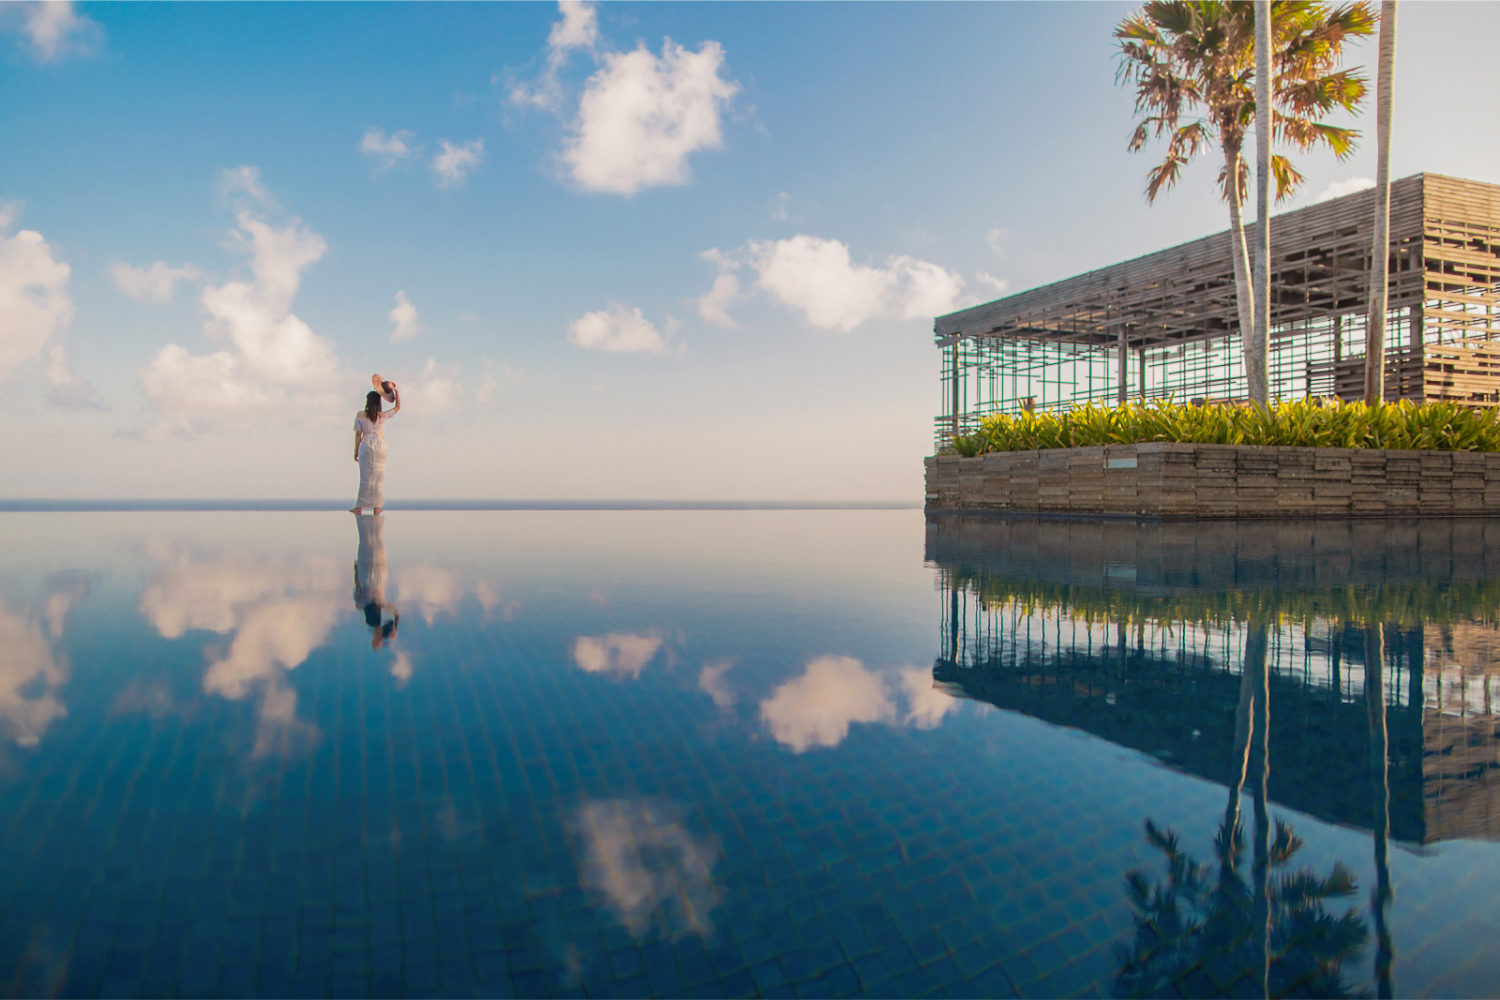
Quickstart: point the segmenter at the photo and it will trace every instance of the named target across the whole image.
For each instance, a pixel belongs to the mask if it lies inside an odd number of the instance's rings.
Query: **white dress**
[[[360,486],[357,504],[360,508],[383,507],[383,481],[386,457],[386,442],[383,435],[384,423],[394,411],[382,411],[373,422],[363,410],[356,414],[354,429],[362,433],[358,453],[360,472]]]

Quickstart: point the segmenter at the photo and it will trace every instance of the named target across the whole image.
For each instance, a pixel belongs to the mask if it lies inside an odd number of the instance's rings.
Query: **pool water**
[[[1175,526],[927,519],[918,511],[572,511],[392,512],[379,518],[317,512],[5,513],[0,528],[0,993],[24,996],[649,996],[1494,995],[1500,986],[1500,682],[1500,527],[1474,521]]]

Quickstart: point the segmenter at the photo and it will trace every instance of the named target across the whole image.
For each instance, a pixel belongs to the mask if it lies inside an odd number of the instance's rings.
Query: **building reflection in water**
[[[1084,730],[1226,787],[1228,801],[1209,864],[1200,864],[1172,832],[1145,818],[1146,838],[1164,861],[1164,879],[1132,872],[1127,888],[1136,916],[1133,940],[1118,944],[1121,995],[1234,993],[1340,995],[1350,990],[1344,966],[1375,932],[1374,977],[1378,994],[1391,996],[1393,953],[1386,921],[1392,900],[1387,852],[1390,839],[1416,846],[1454,838],[1500,839],[1500,721],[1494,709],[1500,674],[1500,526],[1479,521],[1243,523],[1149,525],[939,518],[928,520],[927,560],[938,568],[945,598],[936,683],[949,693]],[[1372,834],[1375,874],[1366,917],[1354,911],[1360,888],[1342,865],[1321,873],[1293,865],[1300,842],[1291,826],[1269,816],[1268,802]],[[1239,815],[1246,790],[1252,801],[1250,823]]]

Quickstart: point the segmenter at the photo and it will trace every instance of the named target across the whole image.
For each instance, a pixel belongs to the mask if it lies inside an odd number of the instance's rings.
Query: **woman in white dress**
[[[375,391],[368,392],[365,408],[356,415],[354,428],[355,436],[354,458],[360,466],[360,485],[358,501],[350,511],[359,515],[364,508],[372,508],[375,514],[381,514],[383,509],[383,480],[386,457],[386,443],[383,432],[385,423],[399,411],[401,406],[398,392],[394,382],[387,382],[394,404],[393,410],[382,411],[382,393]]]

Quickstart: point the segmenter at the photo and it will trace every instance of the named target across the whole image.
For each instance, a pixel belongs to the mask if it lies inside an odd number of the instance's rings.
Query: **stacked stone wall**
[[[1443,517],[1500,514],[1500,454],[1383,450],[1144,443],[1133,445],[995,453],[973,458],[938,456],[926,458],[926,508],[931,512],[981,511],[1184,520],[1227,518],[1393,516]]]

